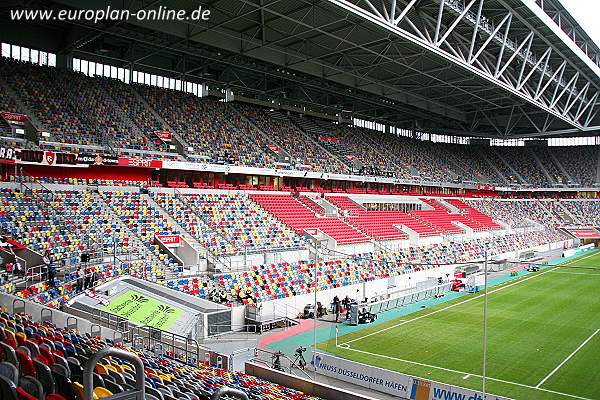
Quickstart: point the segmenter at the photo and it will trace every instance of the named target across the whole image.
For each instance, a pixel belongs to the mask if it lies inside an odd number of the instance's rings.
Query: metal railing
[[[313,379],[304,369],[297,366],[297,362],[285,354],[279,351],[274,352],[266,349],[256,348],[254,357],[250,358],[248,361],[262,364],[269,368],[296,375],[300,374],[305,376],[309,379]]]
[[[93,377],[96,366],[103,358],[110,357],[116,357],[131,362],[135,368],[135,390],[123,393],[117,396],[119,399],[136,400],[145,400],[145,383],[144,366],[140,358],[136,355],[128,351],[107,347],[92,355],[85,365],[83,373],[83,387],[84,393],[83,400],[93,400],[95,397],[93,392],[94,390]]]
[[[214,324],[208,326],[208,337],[202,342],[205,343],[210,340],[219,340],[224,337],[229,336],[236,335],[241,336],[234,339],[228,338],[224,340],[231,341],[246,341],[259,332],[257,325],[251,324],[236,325],[224,324]]]
[[[137,346],[141,345],[143,349],[153,351],[156,355],[161,355],[187,363],[196,363],[201,361],[201,351],[208,352],[209,350],[199,345],[197,341],[192,338],[166,331],[150,326],[134,326],[126,332],[125,339]]]
[[[446,283],[434,287],[418,291],[402,294],[401,291],[394,293],[392,293],[390,298],[371,303],[359,303],[359,309],[365,308],[369,312],[374,314],[390,310],[411,304],[450,292],[451,288],[451,283]],[[393,295],[397,293],[397,297]]]

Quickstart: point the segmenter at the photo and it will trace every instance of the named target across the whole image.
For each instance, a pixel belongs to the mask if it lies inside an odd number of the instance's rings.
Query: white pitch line
[[[596,331],[591,334],[588,338],[567,357],[553,370],[543,379],[538,383],[539,384],[535,387],[538,388],[542,385],[553,375],[565,364],[580,350],[591,340],[595,337],[594,336],[600,332],[600,329],[597,329]]]
[[[437,366],[418,362],[375,353],[355,349],[348,347],[347,350],[353,351],[369,355],[393,360],[426,367],[445,371],[464,375],[468,375],[479,378],[483,378],[483,376],[476,374]],[[593,399],[584,397],[552,390],[505,380],[490,377],[486,375],[486,380],[490,380],[535,390],[556,394],[580,400],[595,400]]]
[[[398,327],[421,319],[444,311],[469,302],[483,297],[486,294],[481,294],[479,295],[431,312],[412,319],[406,320],[394,325],[365,335],[348,341],[342,344],[348,344]],[[528,277],[498,288],[488,292],[488,296],[489,295],[521,283],[545,274],[554,270],[553,268]]]
[[[575,262],[576,262],[598,255],[598,252],[594,251],[592,253],[584,257],[574,259],[568,262],[562,264],[556,265],[559,267],[562,265],[569,265]]]
[[[582,275],[589,276],[595,276],[600,277],[600,273],[582,273],[578,272],[562,271],[554,270],[551,272],[561,274]]]

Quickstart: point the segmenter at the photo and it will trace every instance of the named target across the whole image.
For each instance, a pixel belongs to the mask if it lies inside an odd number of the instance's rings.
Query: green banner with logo
[[[168,330],[179,318],[183,312],[182,310],[171,306],[133,290],[129,290],[116,298],[107,306],[102,307],[103,310],[122,317],[142,326],[150,326],[164,330]]]

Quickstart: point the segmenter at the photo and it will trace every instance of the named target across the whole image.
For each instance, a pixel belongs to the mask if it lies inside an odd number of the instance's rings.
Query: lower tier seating
[[[326,290],[372,280],[386,278],[453,263],[467,262],[483,258],[487,250],[489,255],[494,255],[565,239],[566,235],[553,231],[535,231],[531,232],[507,235],[490,240],[476,239],[464,242],[408,248],[393,252],[359,254],[342,259],[319,262],[317,268],[318,290]],[[255,266],[247,271],[214,275],[212,282],[198,278],[183,278],[167,281],[165,285],[173,289],[208,299],[211,292],[218,291],[224,292],[227,304],[239,303],[250,304],[308,293],[314,285],[315,264],[310,260],[303,260],[293,263],[284,262]]]
[[[341,245],[365,242],[370,241],[370,238],[355,228],[349,225],[338,218],[330,218],[328,217],[318,218],[314,212],[292,196],[284,195],[252,194],[248,197],[270,212],[276,217],[299,233],[306,229],[318,229],[335,239]]]
[[[1,311],[0,316],[0,400],[81,400],[83,394],[84,367],[92,355],[108,347],[116,347],[136,354],[142,360],[146,400],[207,400],[223,386],[243,391],[252,400],[285,400],[289,399],[304,400],[319,400],[295,390],[241,373],[221,369],[196,361],[190,361],[186,364],[175,359],[155,355],[123,345],[115,345],[108,341],[64,329],[50,323],[37,323],[29,315],[12,315]],[[96,366],[92,377],[94,397],[99,399],[134,390],[139,383],[135,377],[135,365],[129,360],[116,356],[110,356],[102,359]]]

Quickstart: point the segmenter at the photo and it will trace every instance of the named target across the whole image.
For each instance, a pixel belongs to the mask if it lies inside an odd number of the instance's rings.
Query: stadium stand
[[[319,400],[312,396],[241,373],[220,369],[204,363],[196,362],[190,365],[176,359],[154,355],[141,349],[135,349],[125,344],[116,345],[99,337],[92,337],[62,328],[47,322],[41,324],[28,315],[15,315],[2,312],[0,318],[0,393],[3,400],[77,400],[82,398],[84,387],[84,368],[88,360],[102,349],[113,347],[136,354],[143,362],[146,399],[151,400],[171,400],[175,399],[208,400],[219,388],[226,387],[241,390],[252,400],[274,399]],[[136,381],[135,366],[131,361],[115,356],[109,356],[98,363],[93,372],[94,398],[103,398],[134,390],[140,382]]]
[[[563,223],[568,224],[576,224],[590,226],[600,226],[600,201],[594,201],[570,200],[564,200],[559,203],[564,212],[558,215],[566,217],[568,219]]]
[[[122,136],[117,138],[119,143],[118,147],[129,149],[149,151],[168,151],[167,145],[156,136],[155,131],[165,131],[166,127],[159,121],[151,111],[134,92],[136,89],[116,79],[100,78],[95,78],[102,87],[122,110],[123,115],[133,122],[128,125],[132,128]]]
[[[283,115],[277,112],[270,112],[265,109],[237,104],[237,109],[257,127],[264,135],[272,140],[275,147],[278,151],[282,150],[291,157],[290,164],[296,169],[304,169],[308,168],[314,171],[321,171],[337,173],[342,173],[347,172],[347,166],[342,163],[328,152],[311,140],[287,118]]]
[[[517,182],[535,187],[553,187],[554,183],[542,172],[540,164],[535,159],[531,149],[524,147],[513,147],[509,148],[501,147],[490,148],[488,150],[488,154],[494,153],[496,156],[495,160],[498,166],[507,178],[513,182]]]
[[[37,119],[43,124],[42,128],[50,132],[52,141],[71,144],[88,145],[98,144],[98,138],[92,124],[84,116],[90,113],[80,114],[72,103],[73,93],[64,93],[57,82],[61,75],[67,72],[60,72],[53,68],[38,66],[28,63],[2,58],[0,62],[0,71],[4,74],[12,77],[7,83],[19,96],[25,105],[36,114]]]
[[[600,155],[600,151],[598,146],[573,146],[569,147],[560,147],[552,148],[550,152],[565,170],[570,178],[572,178],[574,184],[586,187],[592,187],[599,184],[597,173],[597,166]]]
[[[498,185],[506,183],[542,187],[573,184],[587,186],[598,184],[598,149],[594,146],[586,146],[559,148],[501,147],[471,146],[423,141],[393,134],[328,122],[317,118],[288,116],[277,111],[271,112],[258,106],[240,103],[227,104],[210,98],[202,98],[180,91],[139,84],[126,84],[116,79],[95,77],[3,58],[0,62],[0,72],[11,77],[7,83],[20,99],[20,103],[4,91],[0,96],[0,104],[3,110],[14,112],[31,112],[33,118],[41,124],[38,128],[50,132],[50,138],[41,144],[44,149],[58,150],[65,148],[73,152],[81,152],[81,145],[93,146],[84,149],[93,152],[114,152],[143,156],[148,152],[164,159],[178,159],[178,155],[170,152],[169,145],[158,138],[154,131],[172,131],[183,143],[183,151],[191,159],[213,163],[247,166],[309,169],[317,171],[377,176],[391,176],[411,181],[457,182],[461,181]],[[9,135],[9,127],[4,123],[0,129]],[[21,102],[28,110],[18,110]],[[25,147],[36,146],[28,141]],[[98,111],[89,114],[90,108]]]
[[[365,242],[371,241],[369,237],[337,218],[329,217],[318,218],[314,212],[294,197],[287,195],[252,194],[249,197],[284,223],[294,229],[297,233],[301,233],[305,229],[318,229],[335,239],[341,245]]]
[[[456,207],[463,216],[467,219],[472,221],[476,223],[484,229],[501,229],[502,227],[498,224],[490,217],[479,211],[473,208],[464,202],[458,199],[451,199],[445,199],[444,201],[452,206]]]
[[[159,192],[152,195],[157,204],[169,213],[175,220],[179,224],[206,248],[213,252],[213,254],[231,254],[237,251],[235,247],[221,235],[217,233],[201,215],[199,211],[199,205],[192,203],[194,199],[190,196],[183,197],[165,193]]]
[[[147,195],[143,195],[139,193],[123,192],[103,192],[99,194],[102,199],[130,232],[140,239],[143,244],[150,250],[150,254],[154,256],[154,260],[158,260],[157,265],[164,267],[168,272],[177,269],[175,261],[161,252],[155,242],[155,235],[171,235],[180,233],[175,227],[171,226],[167,220],[158,209],[151,205],[147,199]],[[163,270],[157,268],[156,273],[161,274]]]
[[[264,139],[259,132],[246,121],[233,107],[220,101],[212,99],[201,99],[191,94],[178,91],[162,89],[145,85],[136,85],[135,88],[156,111],[192,149],[188,154],[196,160],[218,164],[230,164],[246,166],[271,166],[274,158]]]
[[[490,255],[504,253],[545,243],[549,241],[557,241],[565,238],[564,234],[557,232],[534,231],[520,234],[513,234],[495,238],[491,241],[479,239],[456,243],[418,247],[412,247],[395,252],[358,254],[348,258],[320,262],[317,269],[319,290],[325,290],[361,282],[409,273],[443,264],[472,261],[483,258],[487,249]],[[239,301],[247,304],[289,297],[310,292],[314,271],[314,264],[307,260],[302,260],[295,263],[282,262],[274,264],[255,266],[249,271],[215,275],[214,280],[217,285],[228,293],[228,301],[234,302]],[[182,278],[166,282],[168,287],[205,298],[208,296],[207,284],[196,278]],[[251,295],[250,300],[244,296],[248,291]]]
[[[341,125],[334,125],[329,122],[321,121],[317,119],[301,118],[292,118],[293,121],[302,129],[311,136],[314,140],[347,165],[354,167],[348,169],[362,175],[396,176],[405,179],[412,179],[409,167],[401,168],[389,159],[385,157],[378,151],[379,147],[375,146],[368,137],[371,131],[359,128],[351,128]]]
[[[530,1],[527,7],[512,7],[507,2],[411,1],[351,2],[345,6],[319,2],[242,1],[172,2],[176,9],[140,4],[148,22],[176,12],[172,22],[61,23],[60,18],[18,18],[19,10],[84,11],[79,1],[32,0],[0,16],[0,268],[0,400],[56,400],[127,399],[125,392],[144,387],[146,400],[216,400],[220,388],[234,388],[250,400],[322,400],[302,392],[238,372],[244,369],[316,394],[348,391],[347,395],[322,398],[367,398],[380,389],[395,397],[484,398],[491,392],[502,398],[568,397],[591,400],[597,374],[569,379],[563,345],[542,357],[553,366],[538,365],[505,345],[512,369],[487,368],[486,351],[511,343],[487,329],[508,318],[501,306],[488,314],[488,294],[523,291],[528,305],[556,280],[574,291],[561,294],[566,306],[595,293],[590,278],[600,238],[600,118],[597,68],[600,49],[557,0]],[[555,323],[556,337],[525,331],[524,352],[534,341],[539,352],[569,336],[584,346],[600,331]],[[391,329],[416,320],[407,314],[420,310],[436,323],[429,341],[416,334],[404,339],[409,355],[386,351],[386,345],[401,341]],[[515,296],[516,327],[527,330],[533,321]],[[436,342],[447,354],[420,380]],[[483,312],[483,318],[460,318],[459,303]],[[116,351],[89,370],[85,365],[108,349]],[[478,375],[467,372],[479,367],[479,352],[483,349],[483,388]],[[179,17],[199,6],[186,20],[201,18],[205,23],[187,24]],[[302,358],[313,340],[312,362]],[[456,317],[463,334],[451,336]],[[382,379],[369,371],[389,367]],[[295,348],[295,361],[284,353]]]
[[[422,236],[427,236],[438,235],[439,231],[435,229],[406,213],[401,211],[368,211],[347,197],[343,196],[328,196],[327,199],[344,213],[347,213],[346,221],[347,221],[368,235],[373,237],[378,240],[399,240],[407,237],[399,228],[405,226]]]
[[[202,244],[217,254],[238,252],[279,251],[297,248],[302,245],[302,240],[291,230],[285,226],[255,203],[249,200],[247,195],[240,193],[181,194],[176,196],[163,193],[157,193],[154,198],[176,218],[176,220],[191,228],[197,239],[203,239]],[[195,223],[203,228],[194,229]]]

